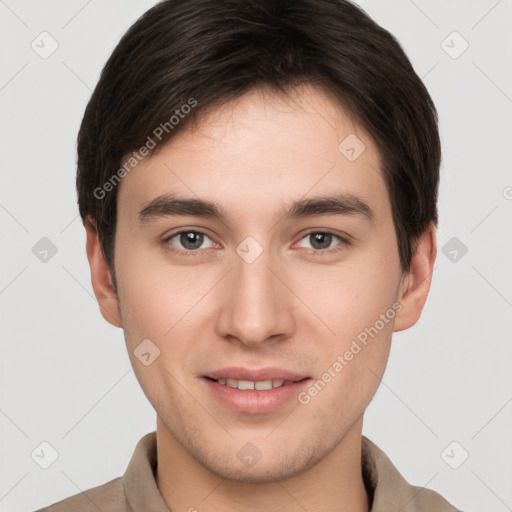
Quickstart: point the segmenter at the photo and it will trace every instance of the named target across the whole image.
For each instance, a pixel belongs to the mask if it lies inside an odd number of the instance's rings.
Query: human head
[[[93,221],[104,222],[101,243],[112,271],[115,267],[119,286],[114,295],[95,231],[86,224],[94,290],[106,319],[123,329],[136,376],[159,416],[159,431],[206,467],[225,477],[260,483],[298,474],[324,459],[344,440],[356,450],[358,425],[383,373],[390,348],[391,332],[411,327],[418,318],[427,295],[435,250],[428,236],[435,217],[437,181],[435,111],[423,86],[390,36],[350,4],[339,2],[206,2],[161,2],[130,29],[109,61],[87,110],[79,138],[79,190],[89,196]],[[316,395],[314,390],[271,415],[237,415],[207,400],[207,372],[238,365],[252,369],[273,366],[303,373],[314,381],[331,374],[333,383]],[[352,191],[369,201],[376,213],[374,226],[358,217],[336,224],[356,236],[335,255],[317,256],[288,247],[312,221],[293,222],[278,216],[283,204],[308,198],[310,189],[317,193]],[[224,245],[193,256],[168,251],[170,232],[180,221],[160,215],[171,207],[152,201],[167,192],[213,200],[228,211],[223,223],[194,214],[192,220]],[[263,462],[252,468],[241,468],[235,453],[248,441],[263,452]],[[422,225],[419,235],[427,242],[407,261],[408,246],[396,244],[400,234]],[[247,262],[235,250],[247,235],[261,242],[264,250],[255,261]],[[365,150],[352,162],[337,147],[349,133],[364,141]],[[158,348],[160,356],[148,367],[141,365],[136,353],[145,342]],[[87,154],[101,171],[92,181],[84,166]],[[108,181],[133,157],[132,170],[125,169],[118,183]],[[117,250],[105,251],[108,229]],[[415,275],[402,279],[402,272],[411,261]],[[150,156],[141,153],[161,135]],[[337,367],[338,356],[346,354],[347,365]],[[265,38],[261,32],[263,24],[271,24]],[[323,34],[312,44],[315,29]],[[118,202],[105,202],[115,194]]]
[[[430,223],[438,224],[437,200],[441,154],[435,107],[424,85],[414,71],[407,57],[394,37],[368,17],[363,10],[346,0],[260,0],[212,2],[208,0],[174,0],[160,2],[144,14],[124,35],[106,64],[85,112],[78,138],[78,163],[77,182],[79,209],[82,220],[94,219],[105,257],[115,282],[113,259],[115,245],[117,184],[131,168],[126,159],[134,153],[139,159],[141,147],[155,153],[171,138],[208,112],[258,86],[269,86],[279,91],[304,82],[321,85],[333,93],[347,112],[372,136],[379,149],[383,173],[391,202],[402,271],[408,271],[416,241]]]

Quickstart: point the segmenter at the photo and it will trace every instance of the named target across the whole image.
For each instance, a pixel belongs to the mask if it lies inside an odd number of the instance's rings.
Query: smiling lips
[[[241,367],[228,367],[220,370],[209,372],[205,377],[227,386],[244,390],[257,389],[255,390],[266,389],[271,389],[303,380],[309,377],[279,368],[263,368],[255,370],[246,369]]]
[[[232,367],[210,372],[203,377],[211,392],[223,403],[236,410],[254,414],[268,412],[278,409],[297,394],[299,389],[310,377],[279,368],[266,368],[255,370],[251,370],[239,367]]]
[[[281,379],[276,379],[260,381],[241,380],[231,379],[217,379],[217,383],[241,390],[268,390],[286,385],[291,383],[295,381],[285,381]]]

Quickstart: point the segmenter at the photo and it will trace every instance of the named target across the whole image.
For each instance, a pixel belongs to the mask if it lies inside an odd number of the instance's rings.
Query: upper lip
[[[248,369],[241,367],[229,367],[209,372],[203,376],[216,380],[221,379],[228,379],[254,381],[278,380],[291,381],[299,381],[309,377],[308,376],[276,367],[271,367],[256,369]]]

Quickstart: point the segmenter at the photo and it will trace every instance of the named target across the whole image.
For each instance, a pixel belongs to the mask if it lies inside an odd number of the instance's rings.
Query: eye
[[[320,254],[331,253],[343,249],[345,245],[350,245],[350,243],[347,239],[333,233],[326,231],[312,231],[302,238],[301,240],[306,240],[311,241],[312,249],[315,254]],[[334,240],[335,238],[342,242],[332,248],[328,248]]]
[[[171,235],[164,239],[164,243],[171,252],[182,255],[196,255],[203,249],[214,247],[215,244],[208,235],[200,231],[194,230],[182,230]],[[305,235],[301,240],[311,241],[311,247],[313,254],[329,254],[343,249],[347,245],[351,245],[348,239],[327,231],[313,231]],[[333,247],[330,246],[336,239],[341,242]],[[203,246],[206,240],[210,241],[209,245]],[[177,250],[171,246],[178,246]]]
[[[198,252],[197,250],[206,247],[201,247],[206,239],[211,240],[205,233],[193,230],[184,230],[171,235],[164,240],[164,244],[173,245],[180,244],[185,249],[169,249],[173,252],[180,254],[190,254],[194,252]],[[213,242],[208,246],[206,248],[214,246]],[[173,243],[173,239],[177,240]]]

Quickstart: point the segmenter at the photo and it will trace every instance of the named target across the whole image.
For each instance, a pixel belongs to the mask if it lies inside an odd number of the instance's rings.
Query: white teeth
[[[238,389],[243,390],[254,390],[255,386],[255,382],[254,381],[240,380],[238,382]]]
[[[258,390],[268,390],[273,388],[273,384],[272,380],[268,380],[266,381],[261,381],[255,382],[255,389]]]
[[[285,381],[277,379],[276,380],[256,381],[241,380],[229,379],[218,379],[218,384],[226,385],[233,388],[237,388],[241,390],[269,390],[273,388],[280,387],[284,384]],[[292,381],[287,381],[288,384]]]

